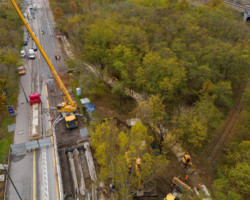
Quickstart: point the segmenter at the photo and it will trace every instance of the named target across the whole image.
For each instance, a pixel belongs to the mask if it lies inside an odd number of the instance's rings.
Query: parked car
[[[33,50],[36,51],[37,51],[37,46],[35,45],[33,45]]]
[[[33,49],[29,49],[29,59],[35,59],[35,53]]]
[[[26,70],[25,70],[24,66],[19,66],[18,69],[18,73],[21,77],[21,75],[25,75],[26,74]]]
[[[29,41],[25,40],[23,42],[23,46],[27,46],[28,42]]]
[[[25,50],[21,50],[21,56],[23,59],[26,55],[26,54]]]

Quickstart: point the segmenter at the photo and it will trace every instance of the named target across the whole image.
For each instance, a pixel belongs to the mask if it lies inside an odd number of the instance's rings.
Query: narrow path
[[[241,85],[239,89],[238,97],[237,97],[233,106],[229,112],[224,122],[224,125],[216,131],[215,136],[211,141],[206,147],[204,151],[205,155],[207,155],[211,160],[216,161],[221,157],[223,150],[225,146],[232,138],[235,133],[236,128],[240,119],[240,115],[242,110],[242,106],[241,102],[242,96],[247,85],[247,81],[244,81]]]

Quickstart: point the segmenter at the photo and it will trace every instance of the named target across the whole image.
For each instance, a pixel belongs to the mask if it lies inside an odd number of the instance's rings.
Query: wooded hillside
[[[200,151],[213,135],[214,131],[219,127],[228,111],[232,106],[242,80],[247,80],[250,63],[250,39],[249,28],[242,21],[242,16],[228,7],[222,5],[220,0],[211,0],[208,6],[191,6],[188,0],[129,0],[125,1],[107,0],[90,0],[86,1],[72,0],[53,0],[51,3],[56,21],[60,30],[67,35],[77,59],[93,64],[104,74],[116,79],[116,90],[123,90],[127,88],[150,97],[148,102],[140,103],[135,112],[135,116],[141,118],[143,123],[163,151],[169,149],[169,142],[178,141],[191,151],[196,152]],[[170,128],[166,136],[159,138],[159,132],[163,131],[162,126]],[[236,191],[243,199],[247,193]],[[238,168],[248,170],[244,163]],[[225,189],[222,184],[218,194]]]
[[[213,7],[193,7],[185,0],[179,1],[171,0],[143,1],[139,0],[119,1],[71,1],[51,1],[55,16],[61,30],[67,34],[78,58],[96,65],[111,77],[116,77],[120,85],[148,95],[160,95],[167,107],[167,113],[173,115],[174,108],[178,105],[184,105],[183,112],[177,114],[178,120],[173,120],[182,131],[185,139],[190,139],[190,126],[203,126],[202,131],[194,135],[200,135],[198,143],[204,142],[207,138],[207,132],[211,132],[217,127],[222,116],[221,111],[226,112],[232,105],[234,95],[242,80],[249,65],[250,50],[249,45],[250,38],[249,29],[241,21],[241,16],[234,13],[232,9],[221,6]],[[185,105],[195,105],[192,109],[186,110]],[[182,127],[180,119],[186,121],[186,127]],[[185,119],[185,113],[192,118]]]

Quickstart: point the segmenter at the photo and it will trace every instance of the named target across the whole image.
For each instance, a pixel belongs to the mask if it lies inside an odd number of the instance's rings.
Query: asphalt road
[[[48,200],[49,199],[54,200],[58,199],[54,160],[54,153],[52,147],[44,148],[28,152],[21,152],[10,159],[10,175],[20,195],[23,200],[30,199]],[[14,144],[24,143],[29,141],[29,114],[30,106],[26,99],[30,93],[38,92],[40,93],[42,102],[43,132],[44,137],[47,130],[51,128],[50,118],[48,110],[47,92],[45,83],[48,78],[52,78],[52,75],[48,66],[38,49],[36,53],[36,57],[34,60],[24,59],[26,74],[20,78],[20,92],[18,98],[18,102],[16,122],[16,130],[14,136]],[[53,20],[52,15],[45,0],[35,0],[33,1],[37,6],[37,10],[31,11],[27,6],[26,10],[29,14],[27,21],[50,60],[55,64],[60,64],[60,62],[55,60],[54,55],[61,53],[56,51],[58,45],[53,30]],[[14,200],[19,199],[13,186],[9,183],[7,199]],[[25,31],[24,35],[24,39],[29,38],[28,45],[24,48],[28,55],[28,49],[32,48],[34,42]],[[42,29],[45,33],[43,36],[41,33]]]

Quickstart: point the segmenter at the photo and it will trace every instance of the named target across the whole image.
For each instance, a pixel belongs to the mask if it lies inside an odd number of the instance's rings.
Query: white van
[[[33,49],[29,49],[29,59],[35,59],[35,53]]]
[[[26,54],[25,50],[21,50],[21,56],[23,59],[26,55]]]

